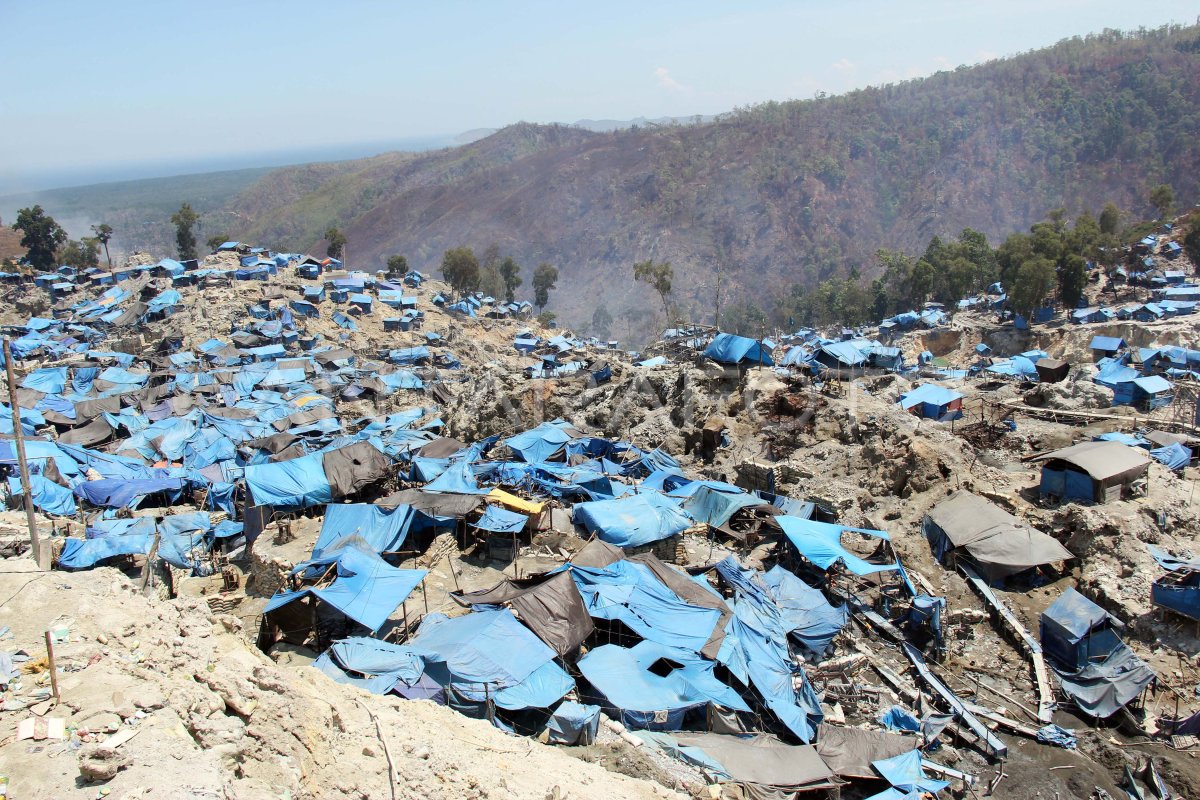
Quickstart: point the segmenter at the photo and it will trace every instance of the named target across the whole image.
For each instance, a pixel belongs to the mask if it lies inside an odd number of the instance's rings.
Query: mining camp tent
[[[961,489],[929,510],[923,521],[923,529],[936,557],[944,563],[957,557],[970,561],[991,584],[1001,581],[1009,576],[1035,567],[1073,559],[1074,555],[1052,537],[1031,527],[986,499]]]
[[[935,384],[922,384],[910,391],[901,395],[900,404],[905,410],[925,418],[946,421],[961,418],[963,394]]]
[[[573,520],[605,542],[620,547],[637,547],[666,539],[682,532],[691,526],[691,521],[683,512],[676,501],[654,492],[646,492],[617,498],[576,504],[573,509]]]
[[[766,340],[761,341],[727,333],[718,333],[705,350],[704,355],[717,363],[751,366],[755,365],[774,366],[770,353],[774,347]]]
[[[1038,375],[1039,382],[1046,383],[1057,383],[1066,379],[1070,369],[1070,363],[1064,360],[1047,358],[1042,358],[1035,363],[1035,367]]]
[[[1058,497],[1067,500],[1081,500],[1101,503],[1122,498],[1125,489],[1147,473],[1150,459],[1144,450],[1109,441],[1089,441],[1039,456],[1039,460],[1043,461],[1040,489],[1042,495]]]
[[[1157,678],[1154,673],[1117,635],[1120,623],[1097,605],[1072,588],[1068,588],[1041,616],[1041,645],[1059,676],[1063,690],[1081,710],[1093,717],[1106,718],[1138,697],[1144,689]]]

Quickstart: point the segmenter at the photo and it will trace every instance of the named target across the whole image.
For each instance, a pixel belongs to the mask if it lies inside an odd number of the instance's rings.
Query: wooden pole
[[[31,547],[34,559],[42,569],[48,569],[50,565],[45,563],[40,550],[40,544],[33,504],[32,493],[24,444],[24,436],[20,416],[20,407],[16,392],[16,382],[12,364],[10,340],[6,337],[3,341],[3,350],[9,395],[9,400],[18,460],[18,464]]]
[[[44,634],[48,658],[48,665],[51,681],[52,692],[56,702],[59,702],[60,698],[59,690],[57,680],[57,675],[53,645],[51,632],[47,630]],[[7,339],[6,341],[6,350],[7,348]]]

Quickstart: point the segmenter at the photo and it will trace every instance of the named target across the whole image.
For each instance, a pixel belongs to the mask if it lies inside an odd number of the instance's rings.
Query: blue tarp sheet
[[[776,520],[782,528],[787,538],[806,559],[822,570],[826,570],[835,563],[840,562],[853,573],[860,576],[889,571],[903,571],[898,561],[882,564],[871,563],[847,550],[841,543],[841,535],[845,532],[862,534],[870,538],[886,540],[891,539],[885,532],[861,529],[779,515]]]
[[[562,420],[553,422],[548,422],[504,440],[503,443],[520,456],[522,460],[531,463],[542,463],[550,460],[560,453],[564,445],[573,438],[564,430]]]
[[[1191,450],[1179,443],[1172,444],[1151,450],[1150,455],[1155,459],[1169,468],[1176,471],[1181,470],[1190,463],[1192,456]]]
[[[112,508],[135,508],[142,498],[149,494],[164,492],[176,499],[187,483],[183,478],[163,478],[125,479],[106,478],[104,479],[84,482],[75,487],[74,492],[76,496],[96,506]]]
[[[410,506],[402,505],[391,508],[369,504],[330,504],[326,508],[320,534],[313,548],[313,558],[319,558],[327,551],[337,550],[347,537],[358,537],[376,553],[395,552],[403,545],[414,519],[414,513]]]
[[[758,579],[755,571],[742,568],[730,555],[714,567],[724,581],[733,587],[736,599],[733,605],[734,618],[728,623],[718,659],[728,667],[732,673],[758,690],[767,706],[791,732],[805,743],[812,742],[823,716],[818,698],[802,669],[793,662],[786,642],[790,624]]]
[[[649,641],[643,641],[629,649],[613,644],[602,645],[588,652],[578,663],[578,669],[599,695],[598,699],[605,707],[615,710],[623,724],[633,728],[657,730],[678,730],[682,728],[686,711],[712,703],[728,709],[751,711],[740,696],[730,687],[720,682],[714,675],[715,662],[704,659],[694,652]],[[672,670],[664,677],[648,669],[663,658],[671,662]]]
[[[25,376],[20,385],[23,388],[39,391],[48,394],[59,394],[64,391],[67,379],[67,367],[62,367],[36,369]]]
[[[499,533],[516,533],[522,530],[528,519],[525,515],[519,514],[494,505],[488,505],[483,516],[472,525],[479,529]]]
[[[619,498],[576,504],[573,510],[573,520],[607,543],[620,547],[636,547],[658,541],[682,532],[692,524],[676,502],[658,493],[648,492]]]
[[[500,707],[513,710],[529,708],[550,708],[574,687],[574,681],[554,660],[556,653],[524,626],[506,608],[484,610],[453,618],[437,613],[426,615],[408,646],[426,659],[428,672],[472,700],[480,701],[489,696]]]
[[[809,586],[783,567],[777,565],[763,575],[763,581],[771,591],[774,601],[778,606],[792,636],[798,639],[814,654],[823,655],[828,649],[836,635],[848,622],[848,611],[843,607],[835,607],[830,604],[822,592]]]
[[[729,364],[761,364],[765,366],[774,366],[771,356],[772,345],[765,341],[761,344],[758,340],[727,333],[718,333],[703,354],[715,362]]]
[[[351,545],[309,562],[298,565],[292,572],[306,574],[320,574],[327,566],[336,565],[337,576],[331,584],[322,588],[305,588],[297,591],[278,593],[264,607],[265,614],[306,596],[312,596],[336,608],[348,617],[372,631],[378,631],[391,615],[421,582],[427,574],[427,570],[402,570],[391,566],[374,553],[360,547]]]
[[[332,491],[323,469],[323,454],[319,452],[281,462],[247,466],[245,470],[246,483],[256,504],[273,506],[282,509],[299,509],[332,502]]]

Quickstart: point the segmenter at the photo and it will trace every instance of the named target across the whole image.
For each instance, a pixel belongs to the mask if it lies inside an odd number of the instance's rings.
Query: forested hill
[[[656,308],[656,298],[632,280],[632,262],[652,257],[675,264],[675,302],[705,316],[712,307],[715,264],[724,264],[725,303],[750,300],[767,310],[796,283],[807,285],[858,269],[866,279],[880,272],[873,255],[880,246],[920,253],[933,234],[955,234],[968,226],[995,238],[1026,228],[1060,205],[1070,214],[1112,202],[1137,214],[1149,214],[1148,187],[1171,183],[1181,205],[1200,197],[1200,27],[1125,34],[1110,32],[1064,41],[1050,48],[909,82],[805,101],[771,103],[735,111],[713,123],[601,133],[521,124],[466,146],[420,155],[386,156],[342,166],[326,175],[311,166],[274,171],[234,202],[233,210],[250,222],[232,233],[280,248],[319,248],[321,232],[333,222],[347,235],[350,266],[378,267],[389,254],[402,253],[418,268],[435,271],[445,249],[465,245],[481,251],[492,243],[523,265],[527,290],[534,265],[548,260],[563,273],[550,305],[569,322],[582,322],[602,299],[615,314],[626,308]]]

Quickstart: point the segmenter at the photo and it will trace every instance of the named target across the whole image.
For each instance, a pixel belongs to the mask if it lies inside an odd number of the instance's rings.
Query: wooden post
[[[16,382],[12,364],[10,340],[6,337],[3,341],[3,350],[9,395],[9,400],[18,460],[18,465],[32,553],[35,560],[41,569],[49,569],[41,551],[32,497],[32,493],[24,444],[24,437],[20,416],[20,406],[16,394]]]
[[[51,632],[47,630],[44,635],[48,658],[48,664],[51,681],[52,692],[55,699],[56,703],[60,700],[54,652]],[[7,339],[4,346],[7,350]]]

